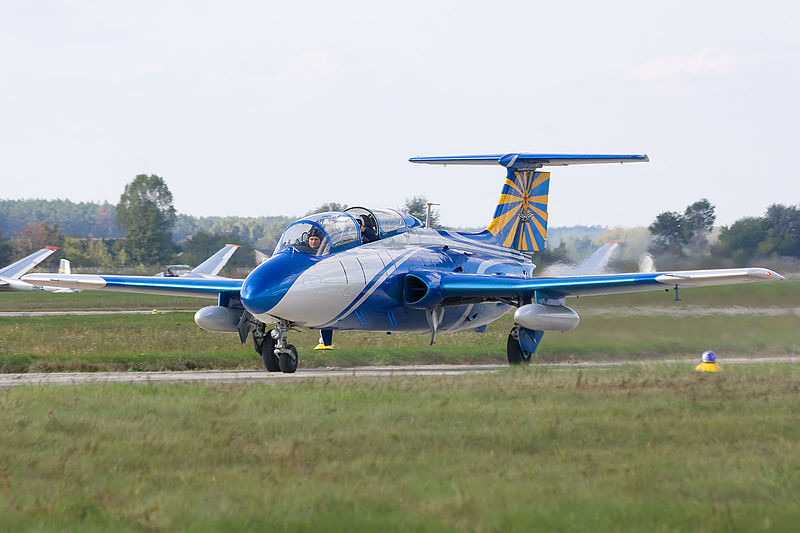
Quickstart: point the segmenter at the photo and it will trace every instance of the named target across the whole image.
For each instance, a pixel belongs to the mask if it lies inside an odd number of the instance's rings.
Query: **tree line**
[[[195,266],[226,244],[237,244],[242,247],[229,262],[230,267],[251,267],[255,264],[254,249],[272,250],[284,228],[296,219],[282,216],[244,217],[195,217],[175,212],[172,194],[163,178],[156,175],[140,174],[127,184],[117,204],[81,202],[77,203],[66,200],[0,200],[0,265],[4,265],[46,246],[57,246],[61,249],[52,258],[67,257],[75,267],[125,268],[146,266],[152,268],[169,263],[179,262]],[[424,221],[427,201],[424,197],[416,196],[407,200],[402,209]],[[307,213],[344,210],[347,204],[326,203]],[[434,209],[431,214],[432,225],[438,225],[438,212]]]
[[[238,244],[243,247],[230,261],[231,266],[253,266],[253,249],[272,250],[285,226],[295,219],[282,216],[247,217],[196,217],[176,213],[172,195],[162,177],[141,174],[127,184],[117,204],[75,203],[68,200],[0,200],[0,266],[48,245],[62,248],[54,258],[67,257],[76,267],[125,267],[162,265],[172,261],[196,265],[227,243]],[[800,210],[798,206],[770,205],[762,217],[744,217],[727,226],[715,228],[715,207],[705,198],[685,207],[684,212],[662,212],[647,229],[651,237],[650,251],[660,264],[696,262],[709,257],[725,258],[736,266],[745,265],[757,258],[800,257]],[[546,262],[567,261],[576,254],[564,241],[554,247],[550,238],[546,248],[535,259]],[[400,209],[425,221],[427,200],[420,195],[407,199]],[[578,256],[589,255],[598,244],[585,236],[569,244],[571,248],[579,247]],[[306,213],[344,210],[347,204],[326,203]],[[439,227],[439,213],[433,209],[431,218],[433,227]]]
[[[796,205],[771,204],[762,217],[743,217],[731,224],[720,228],[718,233],[714,234],[715,208],[707,199],[702,199],[686,207],[683,213],[675,212],[661,212],[648,228],[653,238],[651,250],[657,257],[668,259],[694,258],[710,256],[729,259],[734,266],[745,266],[758,258],[774,259],[784,257],[800,258],[800,209]]]

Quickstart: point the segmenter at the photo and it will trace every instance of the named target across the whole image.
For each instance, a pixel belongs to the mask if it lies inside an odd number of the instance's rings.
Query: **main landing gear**
[[[510,365],[517,365],[530,363],[531,356],[535,353],[544,332],[540,330],[527,330],[516,323],[508,335],[507,342],[507,357]]]
[[[298,353],[296,348],[292,344],[287,344],[288,324],[286,321],[279,321],[275,328],[269,331],[266,330],[266,326],[262,323],[257,325],[253,332],[254,346],[257,352],[262,356],[266,370],[270,372],[277,372],[292,373],[296,372],[298,365]]]

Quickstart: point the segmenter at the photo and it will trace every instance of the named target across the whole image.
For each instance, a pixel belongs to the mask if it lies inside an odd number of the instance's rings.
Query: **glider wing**
[[[36,266],[56,251],[59,248],[52,246],[48,246],[37,251],[15,262],[10,265],[0,269],[0,277],[15,279],[19,279],[23,274]]]

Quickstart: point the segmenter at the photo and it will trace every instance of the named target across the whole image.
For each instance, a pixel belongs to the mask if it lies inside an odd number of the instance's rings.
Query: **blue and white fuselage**
[[[441,231],[416,226],[374,242],[324,256],[309,255],[291,247],[286,248],[255,269],[244,282],[241,293],[243,305],[258,319],[267,323],[283,319],[299,326],[326,329],[424,333],[431,329],[425,310],[411,308],[403,303],[404,279],[408,272],[420,269],[520,277],[531,277],[534,265],[519,251],[479,241],[457,232]],[[444,306],[438,319],[438,331],[453,332],[477,328],[490,323],[513,308],[501,302]]]

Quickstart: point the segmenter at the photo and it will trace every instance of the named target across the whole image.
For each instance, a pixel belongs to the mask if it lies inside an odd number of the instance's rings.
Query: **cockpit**
[[[278,253],[290,247],[301,253],[319,256],[340,251],[402,233],[412,228],[421,226],[421,222],[416,217],[390,209],[370,209],[362,207],[351,207],[342,212],[327,212],[310,215],[288,226],[279,239],[274,253]]]

